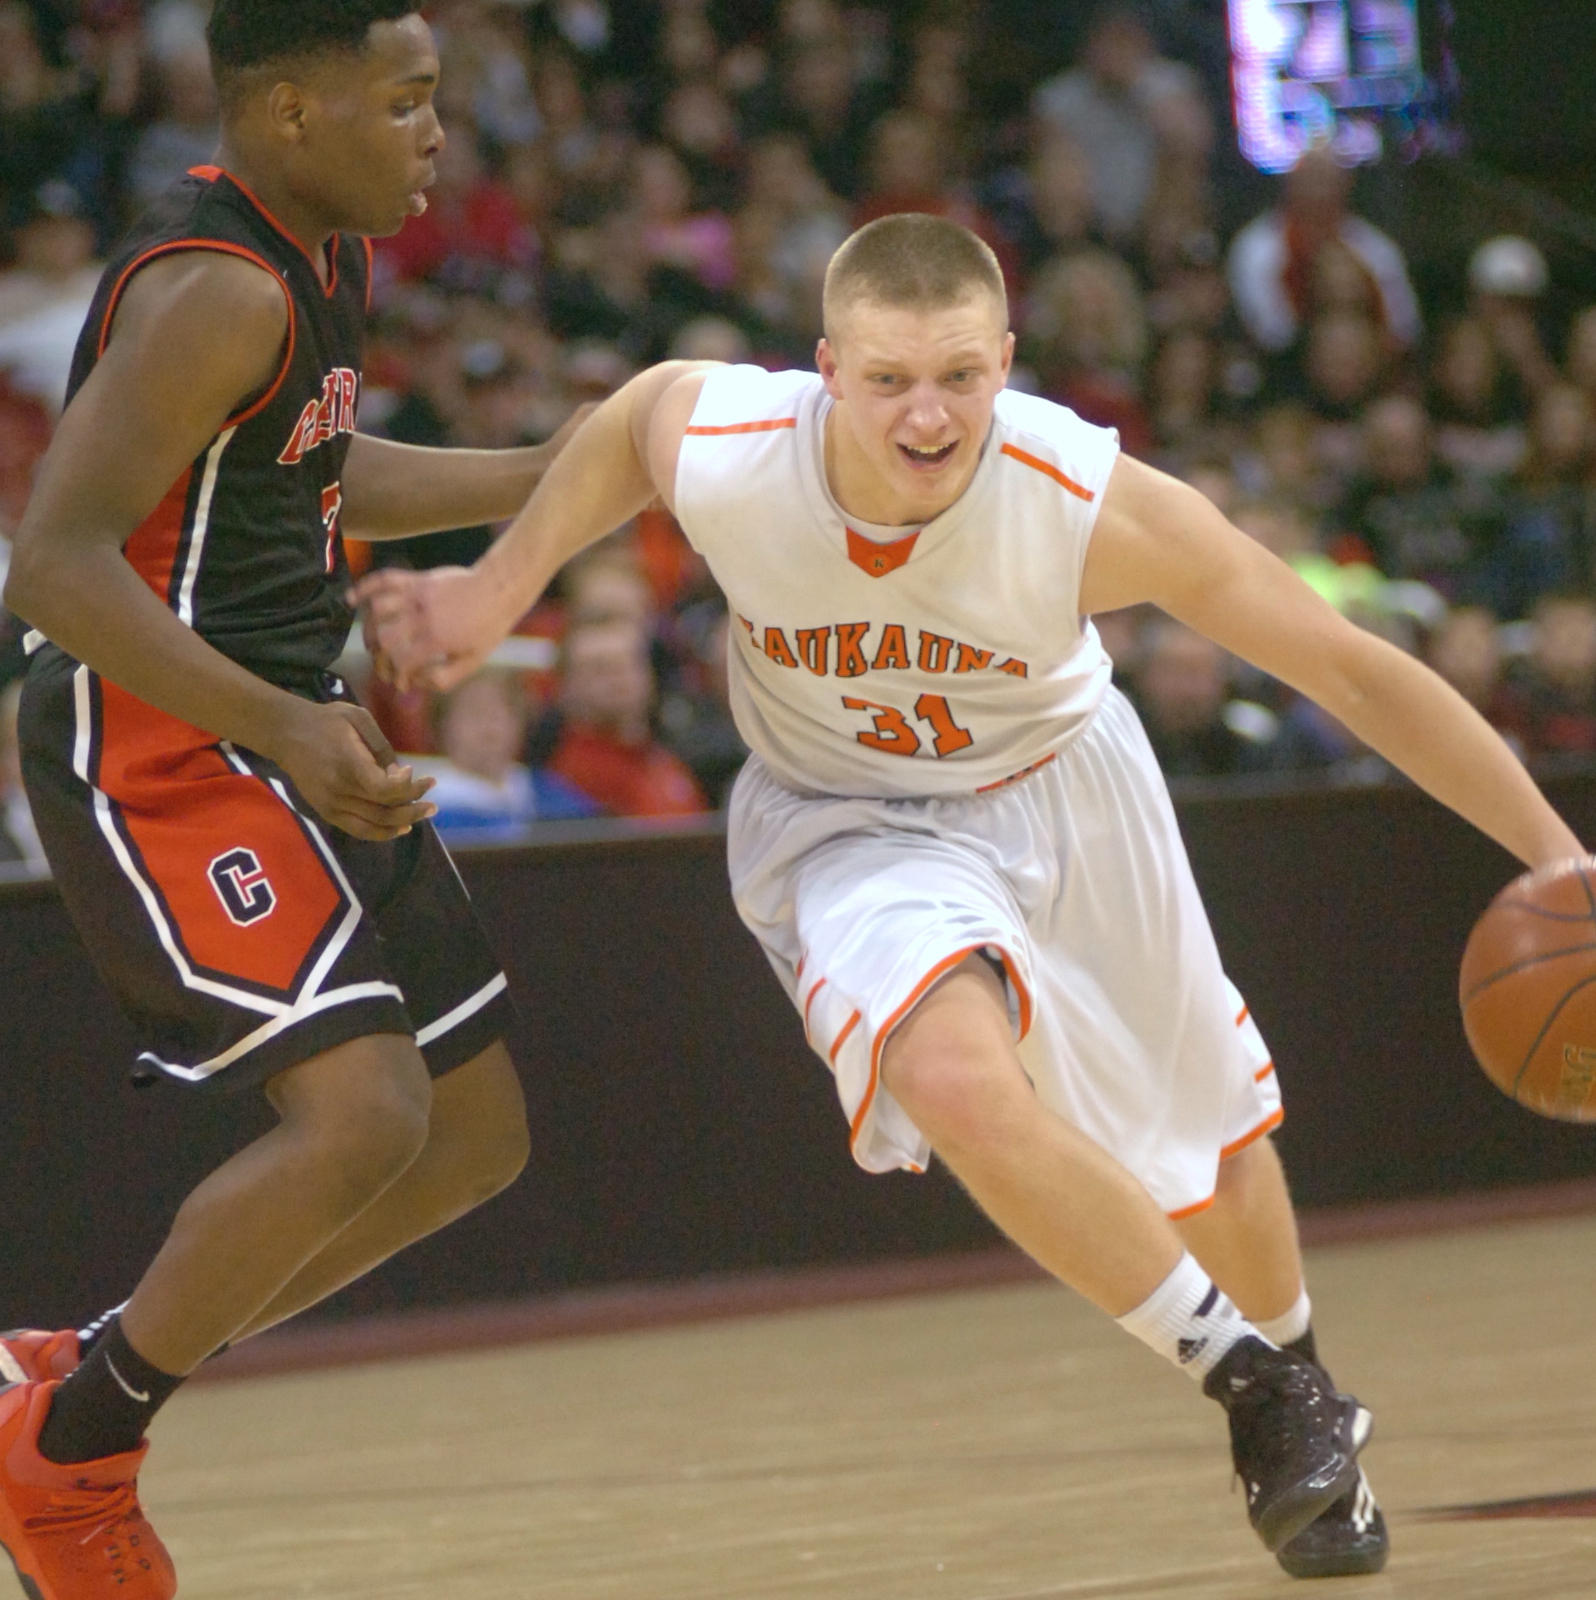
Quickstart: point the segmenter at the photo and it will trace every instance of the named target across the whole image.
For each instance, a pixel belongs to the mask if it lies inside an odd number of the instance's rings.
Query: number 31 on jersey
[[[913,758],[922,748],[922,738],[902,712],[895,708],[855,696],[842,696],[842,704],[846,710],[866,712],[872,717],[872,728],[857,732],[856,737],[860,743],[888,754]],[[929,727],[932,738],[932,749],[937,759],[948,756],[973,745],[973,735],[955,721],[946,697],[925,692],[915,701],[914,716]]]

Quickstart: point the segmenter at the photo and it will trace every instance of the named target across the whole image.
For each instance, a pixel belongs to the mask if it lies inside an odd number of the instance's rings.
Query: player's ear
[[[1013,358],[1016,346],[1016,335],[1010,330],[1004,336],[1001,364],[1001,375],[1006,385],[1012,366]]]
[[[305,135],[306,102],[304,94],[298,86],[288,81],[282,81],[273,86],[266,98],[267,120],[274,132],[293,143],[299,143]]]
[[[816,369],[823,381],[829,394],[835,399],[841,397],[838,382],[838,363],[835,352],[829,340],[823,336],[818,342],[816,352]]]

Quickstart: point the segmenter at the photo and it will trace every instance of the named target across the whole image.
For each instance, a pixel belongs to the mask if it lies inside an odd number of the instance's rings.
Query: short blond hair
[[[970,230],[948,220],[925,213],[894,213],[878,219],[854,232],[833,254],[824,279],[823,318],[827,338],[834,338],[836,314],[844,307],[859,302],[918,311],[937,310],[962,304],[981,291],[994,296],[1007,322],[1007,299],[1001,268],[991,248]]]

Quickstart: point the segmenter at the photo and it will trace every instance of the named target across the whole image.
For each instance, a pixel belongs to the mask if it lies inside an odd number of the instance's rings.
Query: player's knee
[[[344,1178],[352,1203],[365,1203],[407,1169],[425,1147],[429,1136],[432,1090],[425,1063],[415,1048],[369,1038],[294,1071],[270,1085],[274,1103],[290,1127]]]
[[[883,1058],[882,1083],[934,1144],[966,1144],[977,1139],[992,1122],[997,1105],[991,1068],[971,1042],[956,1033],[939,1035],[928,1030],[919,1034],[889,1041]]]
[[[352,1099],[348,1107],[349,1122],[331,1136],[353,1180],[379,1192],[406,1170],[420,1154],[428,1141],[430,1094],[423,1070],[420,1080],[410,1071],[394,1071],[365,1086],[365,1092]]]

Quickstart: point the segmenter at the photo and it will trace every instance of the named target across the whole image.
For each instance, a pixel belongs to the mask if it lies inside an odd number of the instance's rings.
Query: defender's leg
[[[458,1219],[508,1186],[524,1169],[529,1148],[523,1093],[507,1049],[501,1041],[433,1083],[428,1138],[422,1152],[403,1174],[368,1208],[301,1269],[248,1324],[232,1336],[234,1343],[286,1320],[353,1281],[401,1249]]]

